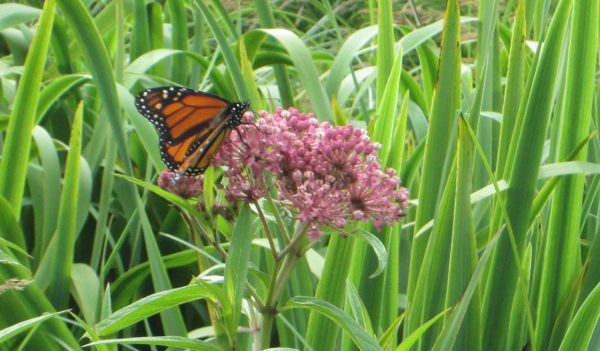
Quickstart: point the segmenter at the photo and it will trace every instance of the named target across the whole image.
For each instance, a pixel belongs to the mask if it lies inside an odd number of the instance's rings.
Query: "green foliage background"
[[[600,285],[600,144],[597,136],[600,106],[598,55],[599,0],[419,1],[177,1],[120,0],[105,2],[49,0],[0,3],[0,350],[64,350],[95,349],[99,350],[172,348],[197,350],[285,348],[324,350],[558,350],[600,350]],[[295,262],[275,311],[260,311],[252,304],[251,293],[265,295],[283,263],[270,258],[265,233],[256,222],[257,207],[242,206],[233,220],[215,216],[202,219],[208,230],[218,231],[223,249],[239,254],[226,261],[187,226],[186,216],[197,214],[192,204],[151,186],[164,166],[159,158],[157,132],[135,109],[132,96],[146,87],[180,85],[211,92],[235,101],[252,99],[253,110],[273,109],[274,103],[314,112],[320,120],[368,128],[372,139],[382,144],[380,158],[385,167],[394,167],[413,196],[407,218],[395,227],[357,226],[360,235],[344,238],[334,232]],[[206,205],[222,199],[219,169],[206,174]],[[270,227],[293,231],[291,220],[278,218],[270,204],[260,203]]]

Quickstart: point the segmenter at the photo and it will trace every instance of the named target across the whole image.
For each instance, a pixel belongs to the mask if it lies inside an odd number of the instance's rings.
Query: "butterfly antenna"
[[[253,100],[271,100],[279,102],[281,105],[281,100],[279,98],[271,97],[262,97],[258,98],[254,98],[248,99],[248,103],[249,102]]]
[[[249,146],[244,140],[241,133],[238,128],[232,128],[235,130],[239,137],[241,142],[247,147],[249,147]],[[243,124],[250,124],[254,125],[254,123],[240,123]]]

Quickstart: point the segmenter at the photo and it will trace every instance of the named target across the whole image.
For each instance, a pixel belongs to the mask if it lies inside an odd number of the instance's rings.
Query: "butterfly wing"
[[[175,144],[167,142],[161,138],[160,142],[161,157],[169,169],[178,173],[190,176],[197,175],[203,173],[209,164],[212,157],[217,151],[222,142],[231,130],[223,126],[218,126],[210,132],[206,132],[197,138],[189,138],[180,143]]]
[[[196,175],[202,173],[208,165],[210,160],[232,128],[240,124],[244,113],[250,106],[246,103],[232,103],[220,97],[210,94],[185,88],[171,87],[161,87],[145,90],[136,96],[136,106],[138,111],[154,124],[160,135],[160,147],[162,159],[170,170],[187,175]]]

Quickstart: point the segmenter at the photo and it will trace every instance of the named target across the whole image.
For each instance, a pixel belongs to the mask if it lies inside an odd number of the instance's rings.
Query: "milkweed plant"
[[[327,232],[333,235],[351,236],[355,222],[371,222],[377,228],[398,222],[406,213],[409,195],[393,169],[382,170],[378,157],[379,144],[372,142],[365,130],[348,125],[335,127],[326,122],[319,122],[313,113],[304,113],[294,108],[278,108],[274,113],[260,112],[255,122],[253,112],[247,112],[244,116],[246,123],[237,126],[222,145],[213,159],[211,164],[224,168],[223,183],[218,185],[225,193],[224,202],[213,207],[222,211],[239,208],[241,202],[251,204],[260,218],[274,261],[284,261],[285,265],[275,265],[275,271],[271,275],[274,280],[270,284],[265,296],[254,296],[257,310],[270,312],[263,316],[261,335],[270,335],[271,319],[288,278],[293,264]],[[202,198],[204,176],[185,176],[166,169],[158,178],[160,187],[185,198]],[[279,205],[270,207],[278,219],[288,216],[291,221],[289,225],[275,226],[276,230],[272,229],[261,205],[262,200]],[[290,234],[285,228],[291,226],[295,229]],[[270,343],[263,338],[263,347]]]

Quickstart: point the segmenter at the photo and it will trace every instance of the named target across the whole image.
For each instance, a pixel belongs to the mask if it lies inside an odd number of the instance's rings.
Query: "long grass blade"
[[[15,214],[19,217],[23,200],[24,187],[31,143],[31,135],[34,125],[41,82],[51,37],[53,20],[55,15],[56,1],[47,1],[39,21],[37,34],[34,38],[26,60],[23,74],[17,89],[17,94],[7,129],[0,165],[0,194],[6,198],[13,207]]]

